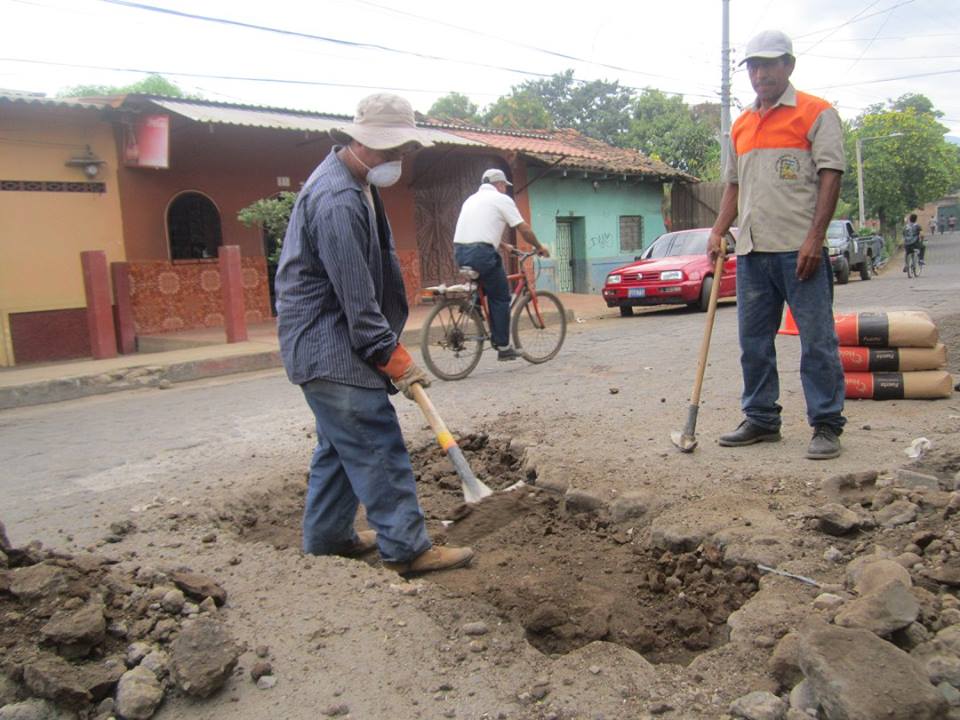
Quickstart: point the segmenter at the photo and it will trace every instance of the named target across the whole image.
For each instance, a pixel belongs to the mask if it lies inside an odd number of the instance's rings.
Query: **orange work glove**
[[[430,380],[421,368],[415,364],[409,353],[403,345],[398,343],[386,364],[377,368],[389,377],[396,388],[409,399],[414,399],[410,389],[412,385],[418,383],[425,387],[430,387]]]

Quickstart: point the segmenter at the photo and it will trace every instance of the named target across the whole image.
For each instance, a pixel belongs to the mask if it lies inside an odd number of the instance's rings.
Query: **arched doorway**
[[[170,203],[167,213],[167,226],[171,260],[216,258],[222,241],[220,213],[214,203],[204,194],[197,192],[183,192]]]

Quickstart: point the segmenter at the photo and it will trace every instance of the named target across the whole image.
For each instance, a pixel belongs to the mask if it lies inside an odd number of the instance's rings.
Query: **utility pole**
[[[730,131],[730,107],[731,103],[730,96],[731,83],[730,76],[729,14],[729,8],[730,0],[722,0],[722,47],[721,56],[722,68],[721,91],[721,173],[726,166],[729,145]]]

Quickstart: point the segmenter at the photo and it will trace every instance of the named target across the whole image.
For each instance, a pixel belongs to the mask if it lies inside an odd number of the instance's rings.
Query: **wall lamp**
[[[107,162],[101,159],[93,152],[88,144],[84,152],[69,159],[65,164],[67,167],[76,167],[81,168],[86,177],[91,180],[99,174],[100,167]]]

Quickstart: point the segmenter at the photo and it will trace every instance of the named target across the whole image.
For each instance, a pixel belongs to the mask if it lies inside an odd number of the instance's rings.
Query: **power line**
[[[643,75],[660,79],[684,81],[680,78],[637,70],[630,68],[589,60],[576,56],[551,50],[546,48],[509,39],[474,29],[465,27],[433,18],[385,6],[366,0],[352,0],[356,3],[418,20],[432,23],[453,29],[488,38],[563,59],[629,73],[637,75]]]
[[[960,68],[948,70],[925,73],[920,73],[901,76],[888,78],[882,78],[870,80],[862,80],[857,82],[814,87],[815,90],[821,90],[848,87],[854,87],[860,85],[872,84],[895,81],[960,73]]]
[[[814,31],[797,36],[792,39],[796,40],[801,39],[822,33],[827,32],[835,31],[851,24],[865,20],[869,18],[889,12],[899,7],[915,2],[915,0],[903,0],[896,4],[881,10],[865,15],[861,14],[874,6],[880,0],[875,1],[848,20],[838,25]]]
[[[394,54],[410,56],[428,60],[451,62],[543,78],[550,78],[552,74],[534,72],[512,67],[446,57],[396,48],[379,44],[354,41],[268,26],[250,23],[224,18],[196,14],[125,0],[99,0],[99,2],[140,10],[164,14],[182,18],[230,26],[331,43],[359,49],[373,49]],[[663,91],[669,94],[688,95],[713,98],[716,94],[690,93],[671,91]],[[573,77],[574,82],[584,83],[588,82]],[[621,86],[628,89],[640,89],[630,86]]]

